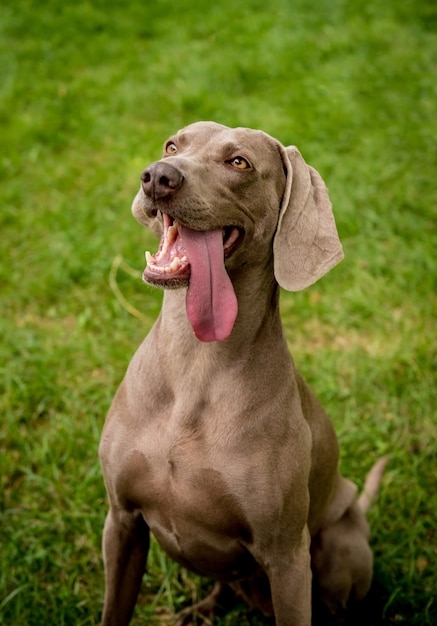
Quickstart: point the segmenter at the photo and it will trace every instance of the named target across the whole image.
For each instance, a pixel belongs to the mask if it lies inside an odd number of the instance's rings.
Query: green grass
[[[319,283],[301,294],[283,294],[282,307],[287,336],[296,361],[332,416],[341,442],[343,472],[360,484],[375,458],[392,453],[379,500],[370,513],[375,561],[375,584],[368,603],[367,625],[429,625],[437,623],[436,371],[437,255],[437,8],[432,0],[386,2],[257,0],[118,2],[3,0],[0,9],[0,230],[1,234],[0,405],[0,623],[16,626],[98,624],[102,606],[103,570],[100,553],[101,530],[106,512],[106,498],[97,457],[98,440],[108,406],[133,351],[156,319],[161,295],[140,282],[144,248],[155,245],[129,214],[142,167],[159,156],[163,139],[183,125],[201,119],[261,128],[286,143],[295,143],[328,183],[346,260]],[[169,613],[207,589],[171,564],[154,545],[134,624],[167,624]],[[258,621],[239,608],[226,624],[254,624]],[[111,287],[115,282],[126,300],[141,313],[136,318],[120,303]]]

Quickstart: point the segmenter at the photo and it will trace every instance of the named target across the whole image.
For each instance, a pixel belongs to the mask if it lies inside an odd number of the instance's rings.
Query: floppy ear
[[[338,263],[344,256],[335,223],[331,205],[326,187],[321,177],[315,169],[307,165],[296,147],[282,148],[282,155],[287,173],[286,188],[280,212],[277,229],[273,243],[274,255],[274,271],[276,279],[283,288],[289,291],[298,291],[314,283]]]

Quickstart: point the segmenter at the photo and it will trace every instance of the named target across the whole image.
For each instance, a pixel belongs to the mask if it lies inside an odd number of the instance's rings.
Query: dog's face
[[[232,129],[212,122],[200,122],[188,126],[166,141],[161,161],[153,163],[142,173],[142,184],[131,208],[136,219],[160,236],[175,224],[177,229],[181,225],[195,231],[223,231],[223,247],[228,269],[232,267],[231,259],[240,247],[244,247],[244,260],[250,262],[252,255],[259,259],[263,247],[269,250],[277,223],[281,201],[284,193],[286,178],[280,143],[261,131],[243,128]],[[167,282],[152,275],[148,276],[146,271],[145,279],[156,284],[176,286],[177,275]],[[166,272],[169,279],[172,272]]]
[[[326,189],[318,173],[307,165],[295,147],[284,148],[278,141],[261,131],[244,128],[232,129],[213,122],[198,122],[183,129],[165,143],[162,159],[151,164],[141,175],[142,184],[133,202],[132,211],[137,220],[162,238],[156,255],[146,253],[147,261],[144,277],[145,282],[166,288],[189,287],[187,295],[187,314],[197,337],[205,342],[229,337],[237,312],[237,302],[231,281],[248,268],[258,268],[286,289],[297,290],[311,285],[343,257]],[[203,324],[207,330],[198,330]]]

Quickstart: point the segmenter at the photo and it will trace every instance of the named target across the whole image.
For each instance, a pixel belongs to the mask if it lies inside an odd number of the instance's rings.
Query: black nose
[[[163,199],[168,197],[180,188],[184,180],[184,176],[173,166],[168,163],[161,161],[153,163],[141,173],[142,187],[145,195],[153,199]]]

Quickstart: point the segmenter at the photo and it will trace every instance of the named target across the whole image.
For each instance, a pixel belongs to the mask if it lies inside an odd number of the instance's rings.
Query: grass
[[[298,144],[306,159],[320,171],[329,187],[347,259],[336,269],[306,292],[282,295],[284,326],[295,360],[331,414],[341,442],[343,472],[361,484],[372,462],[385,452],[392,455],[379,500],[370,513],[376,579],[366,608],[366,626],[396,624],[424,626],[437,623],[436,405],[437,153],[437,9],[432,0],[387,2],[272,0],[269,4],[257,0],[118,2],[4,0],[0,8],[1,259],[0,428],[0,623],[16,626],[63,625],[88,626],[99,623],[103,594],[103,572],[99,546],[107,502],[97,458],[97,446],[106,411],[130,357],[160,310],[160,294],[142,285],[138,277],[143,265],[143,250],[155,244],[130,216],[129,208],[143,167],[158,157],[163,140],[181,126],[201,118],[264,129],[284,142]],[[170,613],[208,588],[170,563],[155,545],[133,624],[168,624]],[[225,623],[254,624],[258,621],[240,606]],[[113,283],[141,316],[135,318],[115,296]]]

